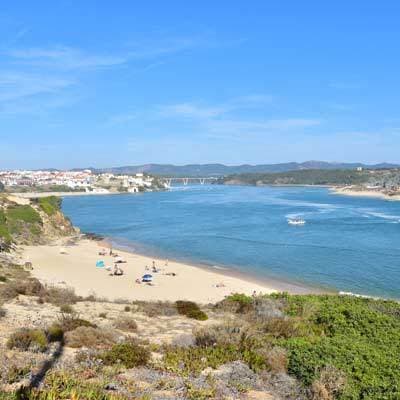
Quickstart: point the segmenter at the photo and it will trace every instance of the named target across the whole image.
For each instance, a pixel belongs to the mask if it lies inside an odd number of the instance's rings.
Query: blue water
[[[66,197],[63,203],[63,210],[82,231],[93,232],[113,238],[118,242],[157,256],[231,268],[263,278],[276,278],[309,285],[368,295],[400,299],[400,202],[390,202],[377,199],[352,197],[334,195],[324,188],[286,187],[249,187],[212,185],[175,188],[168,192],[155,192],[136,195],[92,196]],[[300,216],[306,220],[305,226],[291,226],[287,224],[287,217]]]

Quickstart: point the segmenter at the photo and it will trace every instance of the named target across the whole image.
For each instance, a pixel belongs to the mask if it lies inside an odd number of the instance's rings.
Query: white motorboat
[[[290,218],[287,220],[289,225],[303,225],[307,222],[303,219],[298,217],[294,218]]]

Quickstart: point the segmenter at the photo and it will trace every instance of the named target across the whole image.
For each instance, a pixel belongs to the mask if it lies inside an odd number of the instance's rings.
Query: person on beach
[[[167,258],[165,262],[165,267],[168,267],[168,263],[169,261]]]
[[[115,276],[119,276],[123,275],[123,270],[119,267],[118,266],[116,263],[114,266],[114,274]]]
[[[156,268],[156,264],[154,260],[152,262],[152,268],[155,269]]]

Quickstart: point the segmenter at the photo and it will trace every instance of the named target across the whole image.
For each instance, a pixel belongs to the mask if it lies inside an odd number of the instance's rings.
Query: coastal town
[[[88,169],[82,170],[72,170],[68,171],[50,170],[10,170],[0,171],[0,182],[6,191],[19,193],[30,192],[66,192],[107,193],[119,192],[134,193],[156,190],[160,190],[166,188],[165,184],[153,176],[141,173],[137,173],[132,175],[119,175],[111,173],[103,173],[97,174]]]

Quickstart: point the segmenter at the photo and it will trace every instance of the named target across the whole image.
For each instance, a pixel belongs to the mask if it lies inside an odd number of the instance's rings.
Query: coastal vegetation
[[[301,170],[297,171],[292,171],[277,173],[256,173],[248,174],[230,175],[222,179],[221,182],[225,184],[231,184],[266,185],[285,185],[289,184],[296,185],[342,185],[363,184],[368,182],[369,176],[368,171],[345,170]]]
[[[380,170],[360,169],[305,169],[301,170],[271,173],[248,173],[229,175],[219,179],[218,183],[223,184],[262,185],[317,185],[340,186],[353,186],[363,188],[378,188],[390,190],[396,190],[400,185],[400,169],[384,169]]]
[[[38,203],[40,207],[46,214],[50,216],[53,215],[61,210],[61,205],[62,201],[61,198],[54,196],[50,196],[48,197],[42,197],[37,200]]]
[[[153,303],[120,301],[114,305],[120,311],[110,314],[110,303],[93,297],[83,298],[75,295],[72,290],[44,286],[20,267],[2,263],[0,273],[8,279],[0,283],[0,300],[3,318],[8,318],[17,298],[21,308],[26,303],[26,312],[37,313],[38,307],[49,316],[51,307],[58,307],[53,321],[47,319],[47,324],[35,325],[4,332],[0,329],[0,338],[5,338],[6,350],[0,358],[2,398],[9,399],[16,398],[18,391],[24,391],[25,398],[48,399],[55,392],[59,398],[140,398],[167,398],[168,393],[184,399],[200,399],[250,398],[250,393],[268,393],[276,399],[348,400],[365,399],[395,399],[399,396],[400,374],[400,306],[397,302],[350,296],[328,295],[292,295],[281,293],[252,297],[239,293],[231,295],[218,303],[200,307],[195,302],[182,301],[174,303],[162,302]],[[68,358],[59,361],[56,368],[47,372],[39,389],[26,387],[26,376],[39,369],[44,360],[52,357],[54,346],[69,347]],[[186,326],[180,318],[192,320],[191,312],[204,312],[212,322],[199,318],[178,337],[160,343],[160,338],[169,330],[175,331],[178,326]],[[104,318],[98,316],[101,309],[108,310]],[[165,325],[158,335],[156,326]],[[14,359],[5,363],[5,354]],[[144,386],[137,385],[138,380],[147,382]],[[152,336],[145,334],[151,328]]]
[[[61,199],[53,196],[35,199],[28,204],[18,204],[10,200],[5,196],[0,197],[0,246],[5,249],[8,249],[12,243],[17,244],[25,244],[38,243],[52,236],[54,237],[70,234],[74,231],[72,226],[66,217],[60,212],[61,206]]]

